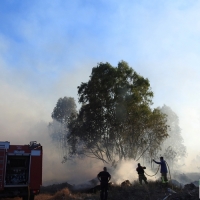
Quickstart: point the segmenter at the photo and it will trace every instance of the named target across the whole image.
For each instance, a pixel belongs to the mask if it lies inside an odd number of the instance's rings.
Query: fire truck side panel
[[[34,195],[38,194],[40,191],[40,187],[42,184],[42,146],[35,141],[31,141],[29,145],[10,145],[10,142],[7,141],[3,142],[0,141],[0,197],[22,197],[26,199],[30,196],[30,198],[34,199]]]
[[[5,186],[9,187],[14,186],[20,186],[18,185],[25,186],[25,185],[27,186],[29,181],[29,177],[30,159],[30,154],[24,155],[18,155],[8,154],[7,157],[6,173],[5,182]]]
[[[31,153],[30,170],[30,189],[33,190],[39,190],[41,185],[42,185],[42,146],[40,149],[32,150]]]

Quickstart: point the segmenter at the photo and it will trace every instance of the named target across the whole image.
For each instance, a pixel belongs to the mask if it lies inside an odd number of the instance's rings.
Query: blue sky
[[[200,128],[200,108],[199,104],[200,90],[200,1],[196,0],[186,1],[140,0],[136,1],[126,0],[122,1],[112,0],[76,0],[72,1],[66,0],[35,0],[31,1],[19,0],[9,0],[1,2],[0,10],[0,96],[1,100],[0,105],[1,116],[0,121],[1,130],[6,134],[12,134],[13,130],[17,130],[22,134],[31,129],[29,124],[37,123],[38,119],[47,122],[51,120],[51,113],[59,97],[70,96],[77,99],[77,87],[82,82],[86,82],[89,78],[92,68],[100,62],[109,62],[115,67],[119,61],[124,60],[135,70],[150,81],[154,96],[153,102],[155,107],[165,105],[170,106],[175,113],[179,116],[182,133],[191,156],[200,153],[200,148],[197,140]],[[7,124],[14,124],[9,128]],[[17,140],[18,134],[14,134]],[[5,136],[2,140],[7,140]]]

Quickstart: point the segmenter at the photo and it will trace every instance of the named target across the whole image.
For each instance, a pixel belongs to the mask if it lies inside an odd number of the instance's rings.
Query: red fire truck
[[[30,144],[26,145],[10,145],[10,142],[6,141],[4,142],[0,142],[0,198],[18,197],[22,197],[23,200],[34,200],[34,196],[40,192],[40,187],[42,184],[42,156],[43,152],[42,150],[42,146],[35,141],[30,142]]]

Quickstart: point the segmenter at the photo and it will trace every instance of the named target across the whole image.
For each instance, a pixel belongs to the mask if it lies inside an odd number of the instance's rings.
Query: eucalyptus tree
[[[115,162],[115,161],[129,158],[138,159],[146,152],[152,153],[156,151],[162,142],[167,136],[166,116],[161,113],[159,109],[151,109],[153,94],[151,90],[149,80],[141,76],[135,71],[125,62],[121,60],[116,68],[107,63],[100,63],[92,69],[92,72],[89,81],[81,84],[78,88],[79,101],[81,107],[77,115],[73,115],[70,119],[68,126],[69,131],[67,137],[67,146],[69,154],[65,156],[66,161],[69,157],[78,156],[86,156],[99,159],[104,162]]]
[[[182,136],[181,133],[181,129],[179,125],[179,118],[177,115],[169,106],[163,105],[162,108],[159,108],[161,112],[167,116],[167,125],[169,126],[168,133],[169,137],[163,142],[161,150],[159,153],[162,153],[171,165],[172,166],[179,160],[183,159],[186,155],[186,146],[184,145],[184,141]]]
[[[62,97],[64,98],[59,98],[53,111],[51,115],[53,121],[50,123],[49,124],[50,135],[52,138],[56,143],[63,151],[64,152],[66,152],[67,148],[67,142],[68,126],[69,122],[70,124],[70,119],[72,115],[76,115],[77,111],[76,110],[76,104],[74,98],[70,97]]]

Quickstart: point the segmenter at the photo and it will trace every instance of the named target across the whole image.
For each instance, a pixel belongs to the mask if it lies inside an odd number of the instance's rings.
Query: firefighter
[[[101,200],[107,200],[108,192],[108,182],[110,181],[111,177],[111,175],[107,172],[107,168],[105,167],[104,166],[103,171],[100,172],[97,176],[98,180],[99,178],[101,189],[100,196]]]
[[[146,167],[143,167],[139,164],[141,163],[138,163],[138,167],[136,169],[137,173],[138,171],[139,181],[142,186],[142,180],[147,184],[148,184],[146,176],[144,174],[144,169],[146,169]]]
[[[168,183],[167,175],[168,171],[167,169],[166,162],[163,157],[160,157],[160,162],[158,162],[153,159],[153,160],[156,164],[160,164],[161,168],[161,171],[160,169],[162,183]]]

